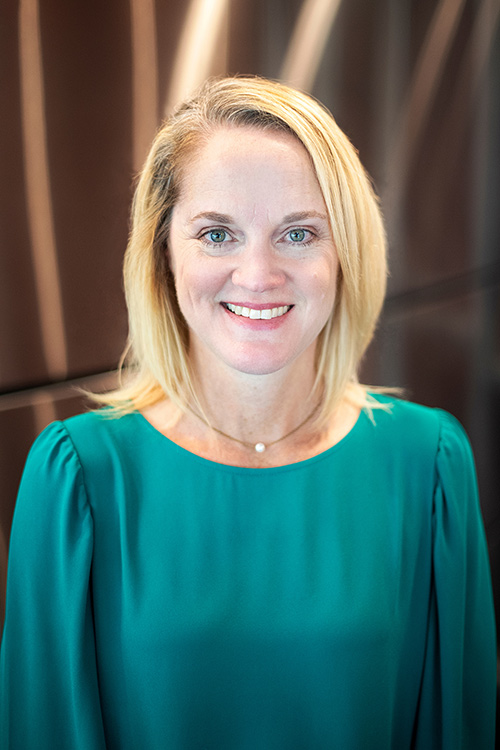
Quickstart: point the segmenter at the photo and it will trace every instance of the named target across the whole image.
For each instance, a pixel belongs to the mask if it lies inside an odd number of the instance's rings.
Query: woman
[[[101,399],[109,408],[51,425],[35,442],[24,473],[13,526],[6,623],[2,658],[3,744],[4,748],[231,748],[398,748],[493,748],[495,684],[495,639],[487,556],[469,445],[460,425],[448,414],[371,393],[357,383],[356,370],[371,338],[382,303],[386,278],[384,233],[376,199],[355,152],[328,112],[306,95],[255,77],[210,81],[193,100],[184,103],[158,133],[137,186],[124,276],[130,317],[130,370],[125,386]]]

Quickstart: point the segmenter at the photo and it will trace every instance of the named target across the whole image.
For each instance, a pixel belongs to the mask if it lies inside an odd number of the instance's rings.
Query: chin
[[[252,355],[247,354],[243,356],[231,356],[226,359],[226,364],[236,371],[250,375],[267,375],[278,372],[291,364],[296,359],[296,355],[278,356],[276,352],[270,356],[266,356],[262,351],[259,351]]]
[[[259,376],[268,375],[280,371],[285,366],[281,365],[256,365],[255,363],[242,364],[234,364],[230,365],[232,369],[236,371],[248,375],[252,375]]]
[[[304,346],[302,341],[276,343],[266,342],[225,342],[222,347],[218,341],[216,346],[204,344],[198,339],[196,343],[196,361],[206,368],[214,367],[217,371],[222,364],[223,368],[236,373],[259,376],[269,375],[284,370],[297,363],[304,356],[314,358],[314,345]]]

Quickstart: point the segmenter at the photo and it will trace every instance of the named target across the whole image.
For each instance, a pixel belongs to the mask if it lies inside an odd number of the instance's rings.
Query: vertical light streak
[[[133,162],[134,170],[139,170],[144,160],[158,124],[159,105],[158,100],[158,68],[155,5],[154,0],[130,0],[132,45],[133,129]]]
[[[416,67],[408,95],[402,109],[392,152],[389,157],[387,172],[387,187],[383,200],[388,226],[398,226],[402,203],[405,197],[411,167],[416,156],[422,135],[429,118],[447,60],[465,4],[465,0],[440,0],[430,24]]]
[[[216,73],[213,69],[216,54],[221,44],[227,44],[227,31],[223,38],[222,32],[227,22],[228,8],[228,0],[191,0],[178,47],[174,63],[166,109],[168,115],[177,104],[188,96],[210,75]]]
[[[22,120],[24,152],[24,166],[30,238],[44,356],[50,378],[65,378],[67,374],[67,356],[60,281],[55,242],[48,163],[41,45],[38,0],[20,0],[19,33]]]
[[[462,130],[473,121],[474,125],[473,158],[473,176],[469,184],[472,227],[471,256],[473,267],[480,268],[498,260],[498,247],[496,235],[497,218],[492,208],[491,196],[495,181],[498,177],[491,174],[492,161],[491,157],[498,139],[498,131],[493,130],[495,117],[492,111],[498,97],[498,88],[495,89],[497,71],[491,68],[491,79],[488,65],[500,17],[500,3],[496,0],[483,0],[476,19],[467,55],[455,94],[451,117],[457,112],[468,91],[469,117],[459,121]],[[498,290],[489,293],[486,285],[479,298],[480,324],[481,335],[476,337],[471,359],[472,375],[474,385],[473,396],[469,405],[469,421],[471,432],[481,439],[477,446],[478,454],[488,455],[491,434],[484,430],[484,425],[489,423],[491,402],[484,398],[484,390],[488,388],[492,373],[498,372],[498,316],[500,311]],[[485,507],[485,514],[489,513],[491,519],[496,518],[497,508],[492,502],[490,507]],[[497,674],[500,678],[500,654],[497,663]],[[460,132],[457,138],[464,135]]]
[[[404,117],[405,132],[402,134],[405,140],[407,152],[411,158],[416,151],[421,136],[428,119],[443,72],[465,4],[465,0],[441,0],[437,8],[433,18],[417,64],[406,111]]]
[[[54,395],[47,389],[38,389],[32,393],[31,404],[33,411],[36,434],[39,434],[49,424],[57,419]]]
[[[310,91],[314,84],[319,66],[323,57],[325,48],[340,5],[341,0],[305,0],[300,11],[287,51],[280,75],[281,80],[291,85],[304,90]]]
[[[462,135],[461,131],[468,125],[467,110],[473,115],[471,98],[476,93],[484,76],[493,46],[497,26],[500,16],[500,2],[496,0],[483,0],[476,16],[466,51],[463,56],[456,77],[456,81],[452,104],[448,111],[448,131],[453,134],[452,141],[457,141]]]
[[[481,173],[485,174],[487,167],[484,161],[487,150],[487,138],[488,116],[485,110],[488,106],[487,98],[477,98],[481,84],[484,80],[495,37],[496,28],[500,15],[500,3],[496,0],[483,0],[470,27],[467,43],[456,69],[449,104],[441,118],[440,129],[443,136],[439,156],[440,169],[435,178],[440,180],[440,184],[434,186],[436,193],[444,193],[454,169],[454,165],[463,158],[462,151],[467,132],[472,124],[474,135],[474,151],[472,158],[478,180]],[[477,183],[471,185],[473,201],[484,200],[484,196],[479,197]],[[481,248],[481,242],[473,243],[472,250]],[[439,220],[436,213],[435,222]],[[476,213],[480,214],[476,205]]]

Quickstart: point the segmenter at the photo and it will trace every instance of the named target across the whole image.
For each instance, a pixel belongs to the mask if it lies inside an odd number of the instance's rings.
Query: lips
[[[284,305],[269,307],[253,307],[228,303],[222,303],[225,308],[237,316],[248,318],[255,320],[269,320],[281,317],[287,313],[294,305]]]

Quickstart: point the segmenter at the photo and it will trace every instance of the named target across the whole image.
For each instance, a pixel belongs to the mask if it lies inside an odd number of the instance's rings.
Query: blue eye
[[[227,236],[227,232],[221,229],[211,230],[211,231],[207,233],[208,237],[211,242],[220,244],[224,242]]]
[[[306,231],[303,229],[298,228],[298,229],[291,230],[289,233],[290,239],[294,242],[303,242],[305,239],[306,235]]]

